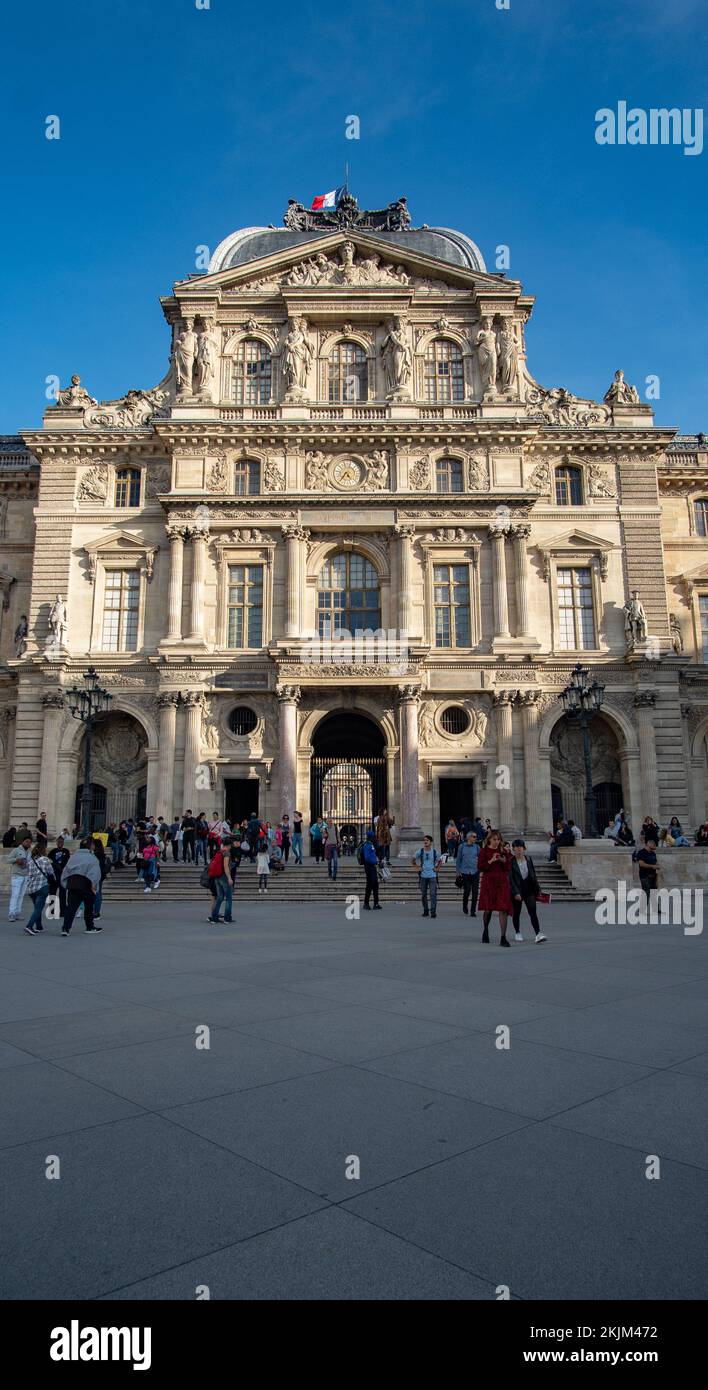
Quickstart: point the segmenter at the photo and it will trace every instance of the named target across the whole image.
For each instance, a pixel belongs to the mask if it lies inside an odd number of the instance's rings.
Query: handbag
[[[383,862],[380,867],[380,875],[385,882],[391,878],[391,870],[387,863]]]
[[[464,882],[462,874],[458,873],[455,878],[455,886],[459,889],[464,886]]]
[[[539,892],[536,899],[537,903],[545,905],[550,904],[551,900],[551,893]]]

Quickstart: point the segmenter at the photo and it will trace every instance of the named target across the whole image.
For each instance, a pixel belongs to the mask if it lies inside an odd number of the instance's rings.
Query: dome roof
[[[207,273],[211,274],[246,264],[301,245],[311,244],[326,237],[331,237],[336,228],[296,231],[285,228],[250,227],[233,232],[219,244],[211,258]],[[471,238],[461,232],[445,228],[418,228],[406,230],[361,230],[364,235],[395,247],[410,250],[466,270],[486,272],[486,266],[481,252]],[[350,233],[356,235],[356,227]]]

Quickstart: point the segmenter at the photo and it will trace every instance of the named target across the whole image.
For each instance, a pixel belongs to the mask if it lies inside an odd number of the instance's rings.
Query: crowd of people
[[[304,814],[284,815],[276,824],[253,814],[240,820],[189,809],[169,821],[161,815],[108,823],[106,829],[78,840],[79,827],[65,828],[49,850],[47,815],[42,811],[32,831],[26,821],[5,831],[3,847],[9,851],[11,886],[8,920],[18,921],[26,893],[33,909],[23,929],[29,936],[43,932],[45,918],[60,921],[62,936],[69,936],[78,914],[89,932],[99,932],[104,882],[110,873],[135,866],[136,880],[147,895],[161,887],[161,866],[167,859],[202,866],[200,882],[212,897],[208,922],[233,922],[233,898],[237,872],[244,861],[256,866],[259,897],[267,894],[270,875],[304,863]],[[453,868],[464,915],[483,917],[482,941],[488,944],[491,916],[498,914],[501,946],[507,946],[510,917],[515,940],[522,941],[521,915],[525,907],[536,942],[544,942],[536,908],[544,899],[534,863],[521,837],[508,843],[491,822],[463,817],[459,822],[451,818],[444,830],[442,850],[438,851],[431,835],[426,835],[410,863],[417,870],[423,917],[437,918],[439,871]],[[391,845],[395,818],[382,806],[360,844],[354,826],[339,826],[331,816],[319,816],[308,826],[313,863],[326,865],[329,878],[336,882],[341,856],[355,856],[364,871],[364,910],[381,910],[379,884],[391,877]],[[640,849],[636,844],[629,817],[623,809],[610,819],[603,836],[617,845],[633,847],[641,884],[647,893],[657,885],[657,849],[691,845],[676,815],[662,829],[650,815],[645,817],[639,832]],[[577,846],[583,834],[572,819],[559,820],[549,836],[549,860],[556,860],[560,848]],[[708,821],[695,831],[694,844],[708,846]]]

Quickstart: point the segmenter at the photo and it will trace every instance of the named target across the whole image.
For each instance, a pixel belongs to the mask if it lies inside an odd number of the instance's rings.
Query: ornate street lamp
[[[566,715],[580,726],[582,731],[586,789],[585,794],[585,822],[586,834],[592,838],[597,838],[599,833],[597,822],[597,806],[593,789],[592,766],[589,735],[589,725],[602,706],[605,687],[595,679],[589,684],[589,669],[578,663],[573,670],[569,684],[559,694]]]
[[[73,686],[66,693],[67,704],[72,716],[82,722],[85,726],[84,761],[84,774],[81,803],[81,839],[90,834],[91,795],[91,745],[93,728],[97,716],[105,712],[113,696],[99,685],[99,678],[95,667],[91,666],[83,675],[84,687]]]

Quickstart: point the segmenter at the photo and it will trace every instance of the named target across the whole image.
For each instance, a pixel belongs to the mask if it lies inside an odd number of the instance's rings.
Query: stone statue
[[[424,704],[420,713],[419,726],[419,741],[422,746],[429,746],[435,743],[437,739],[434,720],[434,706],[432,701],[426,701]]]
[[[66,605],[62,595],[58,593],[49,615],[49,631],[46,645],[57,645],[61,647],[65,646],[67,630],[67,614]]]
[[[505,319],[497,338],[497,342],[502,390],[508,394],[513,394],[516,388],[518,375],[518,350],[511,322]]]
[[[412,353],[403,333],[401,320],[388,320],[386,335],[382,344],[382,357],[388,394],[395,393],[406,387],[411,374],[412,364]]]
[[[482,707],[476,710],[474,717],[474,731],[482,746],[485,742],[488,724],[488,717],[487,713]]]
[[[388,472],[389,468],[388,453],[384,450],[377,450],[372,453],[364,490],[378,490],[385,489],[388,485]]]
[[[197,336],[195,381],[197,393],[207,393],[212,381],[215,370],[215,349],[211,334],[211,324],[209,320],[205,320],[202,328]]]
[[[197,339],[193,329],[194,321],[191,317],[184,321],[184,325],[176,341],[174,352],[174,357],[177,382],[177,392],[181,395],[191,395],[193,388],[193,376],[197,347]]]
[[[72,375],[69,388],[59,392],[57,397],[56,406],[66,409],[75,410],[83,410],[90,406],[96,406],[97,402],[81,385],[80,375]]]
[[[496,396],[497,356],[497,339],[492,327],[492,320],[486,316],[482,321],[482,326],[477,335],[476,340],[479,367],[482,385],[485,396]]]
[[[304,317],[294,320],[283,344],[283,371],[285,383],[289,391],[305,391],[313,354],[307,331],[307,325]]]
[[[670,626],[671,640],[674,651],[677,655],[681,655],[684,650],[684,643],[679,623],[676,614],[671,613],[670,616]]]
[[[623,371],[619,368],[614,375],[614,379],[604,397],[604,403],[609,404],[627,405],[632,404],[640,404],[640,399],[636,388],[625,381]]]
[[[386,230],[408,230],[411,225],[411,217],[407,207],[407,200],[405,196],[401,196],[396,201],[389,204],[386,210]]]
[[[639,597],[639,591],[634,589],[629,603],[624,605],[625,623],[625,637],[630,648],[638,643],[646,641],[647,633],[647,619],[645,610]]]
[[[15,630],[14,636],[15,650],[15,658],[21,658],[24,654],[27,646],[28,628],[28,623],[27,616],[23,614]]]
[[[288,203],[283,219],[284,225],[289,229],[298,231],[307,230],[308,224],[308,212],[304,205],[296,200],[291,198]]]
[[[305,482],[307,490],[326,490],[330,487],[327,465],[327,456],[321,451],[308,451],[306,458],[306,469]]]

